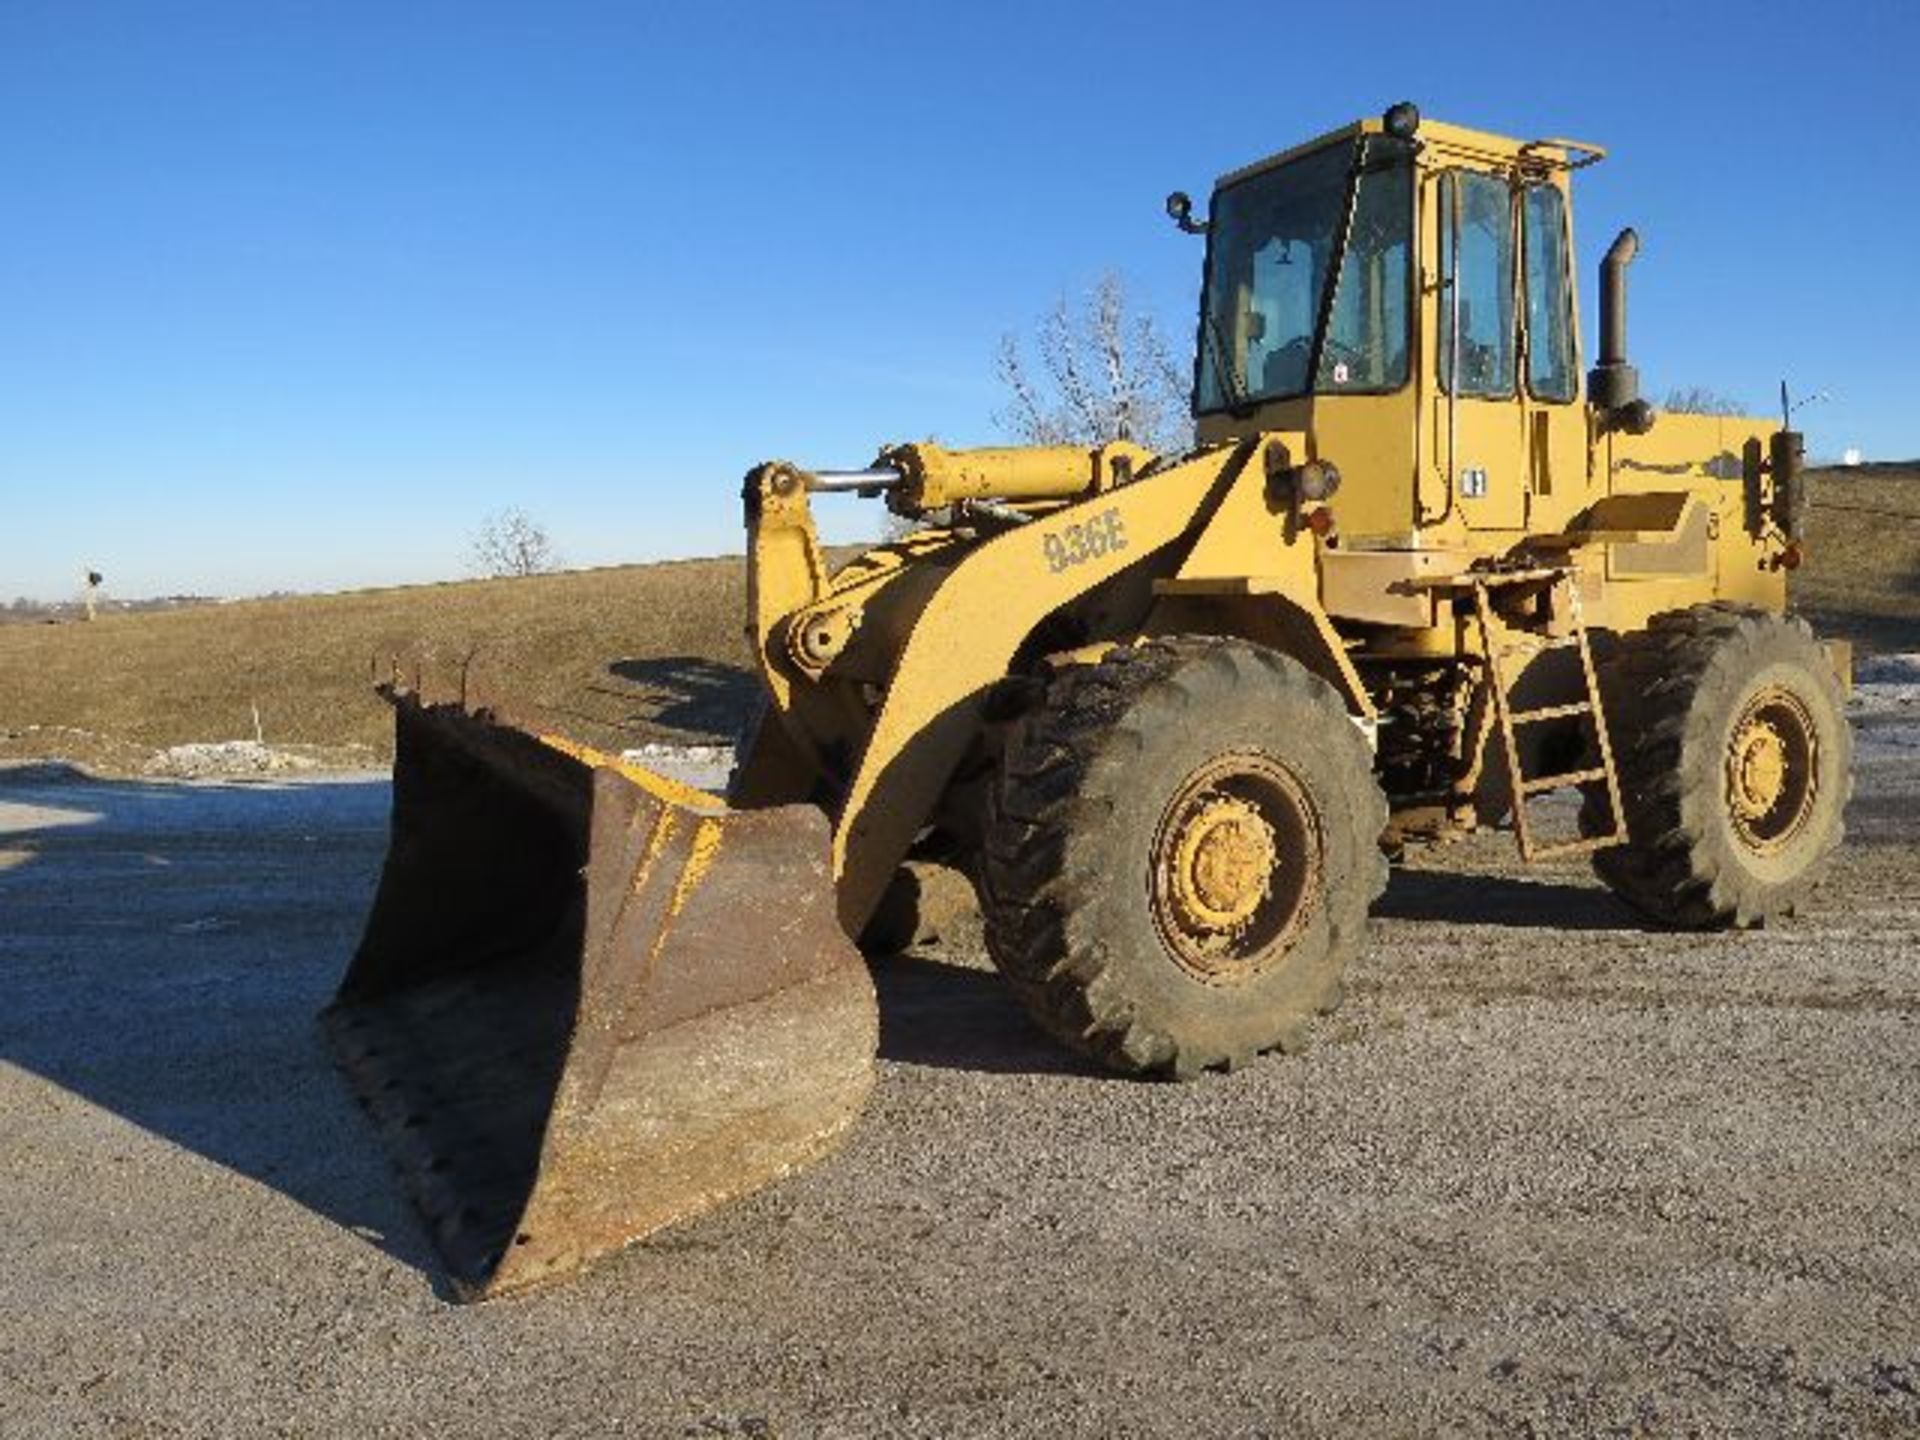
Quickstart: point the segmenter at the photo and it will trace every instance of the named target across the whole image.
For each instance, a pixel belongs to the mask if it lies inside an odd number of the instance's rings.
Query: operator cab
[[[1568,171],[1600,157],[1597,148],[1566,141],[1522,142],[1421,120],[1412,105],[1405,104],[1223,177],[1214,188],[1208,220],[1194,221],[1184,196],[1169,197],[1168,208],[1182,229],[1207,235],[1205,274],[1196,339],[1193,410],[1203,444],[1261,432],[1302,432],[1311,458],[1332,459],[1346,476],[1341,520],[1350,543],[1391,547],[1436,542],[1435,528],[1514,531],[1552,525],[1587,499],[1587,429],[1581,390],[1568,211]]]

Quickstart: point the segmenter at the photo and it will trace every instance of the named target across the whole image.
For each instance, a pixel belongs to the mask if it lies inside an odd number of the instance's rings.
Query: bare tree
[[[1748,413],[1746,406],[1704,386],[1696,385],[1669,389],[1663,407],[1667,412],[1716,416],[1735,416]]]
[[[1183,451],[1193,440],[1185,374],[1151,315],[1135,311],[1120,275],[1109,270],[1075,308],[1064,295],[1040,321],[1031,345],[1038,358],[1038,372],[1028,366],[1026,346],[1012,333],[1002,337],[995,370],[1008,392],[1009,404],[994,417],[1001,427],[1026,444],[1096,444],[1123,438],[1163,451]]]
[[[545,528],[522,510],[510,507],[489,515],[475,533],[471,545],[471,557],[474,568],[483,575],[497,577],[526,576],[548,572],[558,568],[560,562]]]

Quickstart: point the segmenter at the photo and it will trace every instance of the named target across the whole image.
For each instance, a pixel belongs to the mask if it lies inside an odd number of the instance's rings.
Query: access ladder
[[[1528,861],[1582,854],[1626,841],[1626,835],[1619,784],[1574,571],[1556,567],[1524,570],[1472,572],[1456,577],[1471,584],[1491,695],[1510,782],[1514,822],[1520,854]],[[1597,767],[1531,777],[1524,776],[1516,734],[1517,726],[1585,715],[1590,716],[1601,762]],[[1573,703],[1514,710],[1509,701],[1509,680],[1501,660],[1517,653],[1528,657],[1560,647],[1578,650],[1585,697]],[[1494,588],[1542,583],[1564,598],[1569,633],[1526,644],[1508,645],[1500,641],[1507,628],[1496,624],[1490,593]],[[1607,822],[1605,832],[1542,845],[1535,841],[1528,818],[1528,802],[1541,794],[1603,782]]]

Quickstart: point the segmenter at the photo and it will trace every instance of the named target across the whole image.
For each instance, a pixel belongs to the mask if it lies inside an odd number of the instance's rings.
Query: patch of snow
[[[1854,725],[1856,753],[1863,758],[1908,759],[1920,754],[1920,653],[1869,655],[1856,662],[1854,691],[1848,710]]]
[[[728,745],[678,745],[662,743],[649,743],[621,751],[621,759],[644,767],[670,779],[715,793],[724,792],[733,762],[733,749]]]
[[[1884,698],[1889,693],[1899,693],[1904,699],[1920,695],[1920,653],[1867,655],[1857,661],[1855,669],[1856,688],[1874,692]]]
[[[173,778],[195,778],[215,776],[283,774],[320,768],[317,760],[249,740],[201,742],[177,745],[159,751],[143,766],[143,773],[151,776]]]
[[[359,742],[325,746],[306,744],[264,744],[256,740],[186,743],[154,752],[141,768],[143,774],[158,778],[195,779],[266,777],[281,780],[360,773],[386,768],[372,748]]]

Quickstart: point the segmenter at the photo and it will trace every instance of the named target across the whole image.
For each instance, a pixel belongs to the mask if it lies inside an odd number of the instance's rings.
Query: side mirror
[[[1184,234],[1203,234],[1209,229],[1208,222],[1192,220],[1192,200],[1183,190],[1170,193],[1165,202],[1166,213]]]

